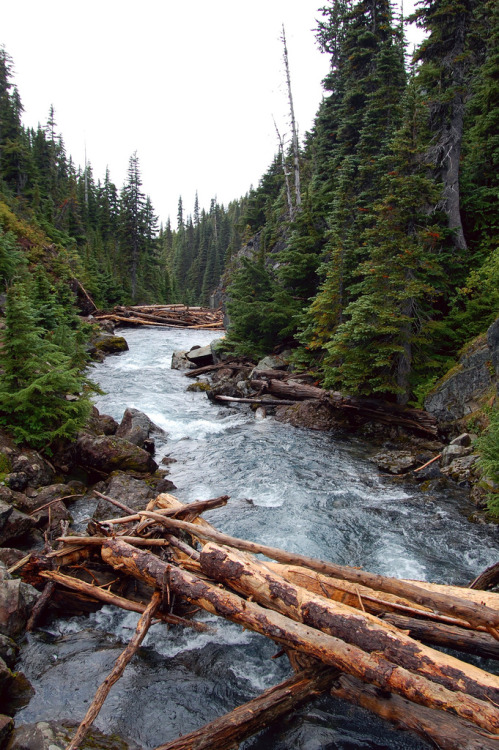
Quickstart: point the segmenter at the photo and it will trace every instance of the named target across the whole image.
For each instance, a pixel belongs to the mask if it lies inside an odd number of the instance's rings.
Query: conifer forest
[[[0,51],[0,279],[6,299],[1,359],[0,422],[13,428],[16,438],[41,446],[54,435],[70,435],[87,415],[93,386],[84,375],[86,324],[80,321],[76,304],[82,288],[102,310],[118,304],[182,303],[207,306],[224,299],[230,321],[225,346],[237,354],[254,357],[291,348],[294,367],[312,372],[323,386],[355,395],[380,397],[400,404],[421,405],[426,393],[453,363],[464,346],[489,326],[499,311],[499,259],[497,217],[499,157],[499,7],[495,0],[421,0],[412,19],[427,35],[412,57],[408,55],[403,22],[388,0],[327,0],[315,36],[330,64],[314,125],[302,140],[276,141],[276,155],[258,185],[225,206],[212,199],[209,209],[200,208],[197,197],[191,210],[180,197],[175,225],[160,225],[142,181],[138,153],[131,154],[125,184],[116,187],[110,174],[95,176],[90,162],[77,166],[67,152],[51,106],[45,126],[29,127],[23,123],[22,93],[15,86],[14,63],[5,48]],[[62,390],[78,397],[64,402],[52,396]],[[24,416],[29,413],[31,428],[27,430]]]

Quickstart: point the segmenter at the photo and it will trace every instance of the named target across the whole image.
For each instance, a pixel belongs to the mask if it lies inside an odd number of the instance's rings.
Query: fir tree
[[[91,410],[91,405],[87,392],[88,383],[77,368],[71,366],[69,357],[56,345],[44,339],[42,329],[37,326],[29,297],[23,285],[19,283],[9,287],[6,309],[6,326],[1,335],[0,363],[3,371],[0,382],[0,423],[9,427],[18,442],[25,442],[36,448],[47,448],[55,439],[71,437],[82,427]]]

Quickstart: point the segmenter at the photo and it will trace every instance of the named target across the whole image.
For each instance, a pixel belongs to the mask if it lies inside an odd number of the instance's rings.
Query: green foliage
[[[499,485],[499,408],[496,404],[491,411],[489,426],[485,433],[478,439],[476,444],[480,457],[479,464],[485,476],[491,480],[497,485]],[[495,517],[499,517],[499,493],[496,492],[489,495],[488,504],[488,509]]]
[[[26,260],[24,254],[17,248],[16,237],[12,231],[5,232],[0,225],[0,284],[3,289],[14,277],[24,269],[26,265]]]
[[[44,337],[44,329],[36,324],[36,316],[26,286],[17,282],[9,288],[7,296],[6,317],[6,327],[1,336],[0,363],[2,370],[0,385],[0,423],[11,430],[16,441],[25,442],[36,448],[46,448],[57,438],[72,437],[84,423],[90,412],[91,406],[89,395],[90,384],[81,374],[80,368],[72,366],[70,357],[60,346]]]
[[[291,322],[284,295],[272,279],[263,262],[255,262],[243,257],[241,267],[236,273],[228,290],[229,297],[228,310],[231,322],[227,333],[226,344],[231,347],[236,354],[255,358],[259,358],[273,350],[276,344],[288,333]]]

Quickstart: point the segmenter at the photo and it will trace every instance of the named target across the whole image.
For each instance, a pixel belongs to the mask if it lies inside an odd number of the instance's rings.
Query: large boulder
[[[30,535],[36,526],[35,520],[30,516],[14,508],[13,509],[0,532],[0,545],[2,545],[20,540]]]
[[[92,343],[93,348],[98,352],[100,352],[106,355],[113,354],[118,354],[128,350],[129,348],[125,338],[121,336],[117,336],[103,332],[96,336]]]
[[[21,581],[20,579],[14,578],[8,572],[4,565],[0,563],[0,633],[12,639],[15,638],[22,633],[30,616],[32,609],[40,594],[34,587]]]
[[[172,356],[171,369],[179,370],[183,370],[192,369],[196,368],[196,364],[188,359],[186,351],[175,351]]]
[[[151,473],[157,469],[157,465],[148,452],[124,439],[114,436],[95,436],[88,433],[81,433],[78,437],[75,447],[75,458],[77,463],[86,469],[109,474],[116,470],[127,471],[135,471],[141,473]]]
[[[191,362],[197,367],[203,367],[209,365],[214,364],[214,359],[211,344],[203,347],[194,347],[188,352],[186,354],[187,359]]]
[[[144,442],[149,439],[152,435],[166,436],[164,430],[153,422],[145,413],[133,408],[127,408],[124,413],[122,420],[116,432],[116,436],[124,439],[140,447],[144,447]]]
[[[108,485],[104,494],[118,501],[136,511],[144,509],[149,501],[158,494],[149,484],[142,480],[123,473],[118,473],[112,477]],[[125,513],[121,510],[104,499],[100,499],[93,516],[97,520],[120,517]]]
[[[443,423],[450,423],[462,419],[478,410],[482,404],[483,400],[492,390],[496,391],[499,381],[499,317],[489,328],[486,335],[477,337],[466,349],[459,360],[458,364],[443,377],[436,385],[425,401],[425,409]]]

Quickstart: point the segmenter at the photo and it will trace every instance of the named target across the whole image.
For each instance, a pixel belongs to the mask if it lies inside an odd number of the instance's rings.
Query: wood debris
[[[499,747],[499,676],[436,649],[432,645],[494,659],[499,657],[499,594],[458,587],[399,580],[273,548],[223,534],[198,516],[203,511],[227,503],[227,497],[185,505],[169,494],[160,494],[141,511],[100,523],[88,537],[61,536],[63,547],[58,557],[39,557],[23,567],[23,575],[40,585],[49,583],[111,604],[143,613],[140,627],[99,692],[67,750],[75,750],[97,714],[113,680],[117,679],[138,647],[144,627],[154,617],[169,624],[207,627],[188,618],[185,609],[193,605],[267,636],[285,650],[298,674],[245,705],[188,735],[162,745],[156,750],[171,750],[234,747],[300,703],[326,690],[430,739],[439,747],[460,750]],[[62,568],[69,559],[74,570],[75,554],[82,554],[78,575],[53,569],[57,562]],[[143,601],[125,593],[129,580],[141,589]],[[171,601],[182,602],[183,613],[171,613]],[[83,580],[92,563],[91,582]]]
[[[173,305],[115,306],[112,311],[96,311],[92,316],[98,320],[110,320],[121,326],[145,326],[149,325],[158,326],[213,330],[222,330],[224,327],[222,311],[199,307],[191,307],[180,304]]]

